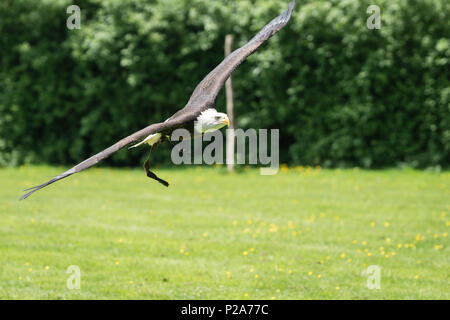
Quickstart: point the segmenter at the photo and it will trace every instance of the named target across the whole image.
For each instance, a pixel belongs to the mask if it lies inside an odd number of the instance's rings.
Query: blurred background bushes
[[[184,105],[198,82],[223,59],[224,36],[229,33],[235,34],[235,48],[244,44],[264,25],[287,7],[288,1],[270,0],[241,1],[205,0],[1,0],[0,8],[0,166],[27,163],[73,164],[107,147],[123,137],[154,122],[162,121]],[[367,8],[373,1],[297,1],[295,11],[289,24],[238,68],[233,74],[237,123],[240,128],[280,128],[280,160],[285,163],[306,165],[379,167],[406,164],[420,167],[450,164],[450,2],[446,0],[409,1],[405,0],[375,1],[381,9],[381,30],[370,30],[366,28]],[[148,150],[139,149],[131,151],[124,150],[105,162],[116,165],[136,165]],[[77,3],[82,13],[81,30],[68,30],[66,7]],[[167,163],[170,150],[163,147],[154,154],[153,162]],[[219,111],[225,111],[224,91],[216,102]]]

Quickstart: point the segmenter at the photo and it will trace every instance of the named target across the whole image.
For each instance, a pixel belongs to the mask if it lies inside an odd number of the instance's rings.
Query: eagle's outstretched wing
[[[20,201],[28,197],[33,193],[57,181],[84,170],[96,164],[100,161],[108,157],[119,150],[136,141],[153,133],[169,130],[180,126],[191,118],[188,115],[187,116],[164,122],[150,125],[119,141],[108,148],[94,155],[54,178],[40,185],[26,189],[27,193],[21,196]]]
[[[203,107],[213,105],[220,90],[235,68],[267,40],[286,25],[290,18],[295,4],[295,0],[293,0],[289,5],[288,9],[265,26],[246,44],[242,47],[236,50],[229,55],[214,69],[198,84],[190,98],[189,102],[185,108],[188,109],[190,106],[195,107]]]

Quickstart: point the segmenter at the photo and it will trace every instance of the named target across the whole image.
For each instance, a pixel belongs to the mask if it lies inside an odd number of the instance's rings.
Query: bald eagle
[[[198,84],[184,108],[181,109],[163,122],[150,125],[119,141],[108,148],[94,155],[54,178],[40,185],[26,189],[27,193],[21,196],[20,200],[27,198],[33,193],[57,181],[84,170],[96,164],[126,146],[136,147],[147,143],[150,147],[150,154],[143,166],[148,177],[153,179],[168,187],[168,182],[160,178],[149,169],[149,160],[152,149],[165,140],[169,140],[170,135],[175,129],[182,128],[189,130],[194,136],[219,129],[230,123],[227,114],[218,112],[215,108],[215,100],[220,90],[235,68],[267,40],[287,24],[294,8],[295,0],[293,0],[289,5],[287,10],[266,25],[246,44],[229,55]]]

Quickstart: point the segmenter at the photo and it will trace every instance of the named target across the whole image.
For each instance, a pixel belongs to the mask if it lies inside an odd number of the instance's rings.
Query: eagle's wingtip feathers
[[[290,18],[292,12],[295,5],[295,0],[294,0],[290,2],[288,8],[288,18]]]
[[[23,195],[19,198],[19,202],[20,201],[25,199],[32,194],[35,190],[34,190],[32,191],[31,191]]]

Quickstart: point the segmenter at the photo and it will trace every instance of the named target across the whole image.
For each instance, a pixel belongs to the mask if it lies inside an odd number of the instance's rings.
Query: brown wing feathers
[[[236,50],[229,55],[214,69],[198,84],[191,97],[188,104],[197,104],[204,101],[214,102],[220,90],[223,86],[225,82],[240,63],[241,63],[267,40],[286,25],[290,18],[295,4],[295,0],[289,4],[288,9],[265,26],[246,44],[242,47]]]
[[[154,133],[168,129],[179,124],[177,121],[168,121],[164,123],[153,124],[121,140],[116,143],[108,148],[96,154],[85,160],[63,173],[52,179],[48,181],[43,184],[23,190],[25,191],[32,190],[22,196],[18,199],[22,200],[28,197],[33,193],[57,181],[84,170],[96,164],[100,161],[108,157],[112,154],[123,148],[128,145],[144,137]]]

